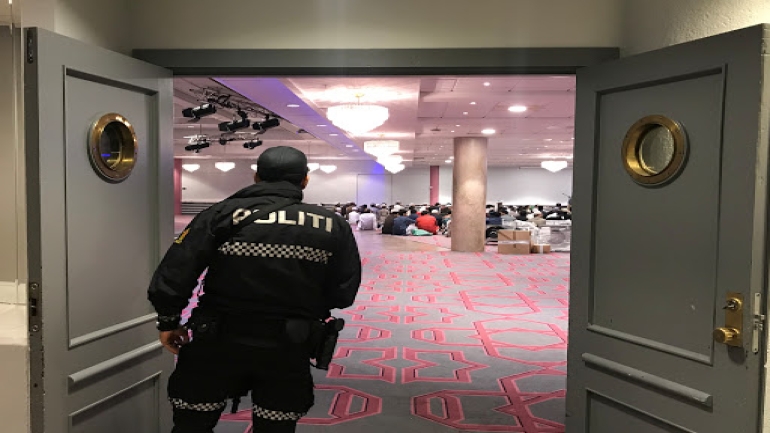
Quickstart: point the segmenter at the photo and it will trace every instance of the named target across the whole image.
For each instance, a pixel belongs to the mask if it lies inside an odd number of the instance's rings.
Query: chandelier
[[[381,165],[388,171],[395,174],[405,169],[405,165],[401,163],[403,162],[403,157],[399,155],[383,155],[378,158],[377,162]]]
[[[545,169],[554,173],[560,171],[568,166],[568,161],[556,161],[550,160],[541,162],[541,167]]]
[[[235,168],[235,163],[231,162],[218,162],[214,164],[216,168],[224,172],[227,172]]]
[[[399,142],[390,140],[378,140],[376,141],[368,141],[364,142],[364,151],[369,154],[377,157],[378,161],[381,165],[385,166],[388,158],[392,158],[393,154],[399,151]],[[402,160],[398,160],[396,163],[400,163]]]
[[[185,170],[192,173],[193,172],[201,168],[199,164],[183,164],[182,167]]]
[[[345,104],[328,107],[327,116],[335,126],[354,134],[363,134],[371,131],[384,124],[389,117],[389,109],[380,105],[361,104],[360,99],[362,95],[356,95],[360,102],[353,104]]]

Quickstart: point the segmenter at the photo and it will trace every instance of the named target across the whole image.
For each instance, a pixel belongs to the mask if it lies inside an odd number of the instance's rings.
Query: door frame
[[[555,48],[389,49],[149,49],[133,49],[133,57],[171,70],[175,76],[342,76],[348,75],[367,76],[385,75],[392,76],[417,75],[478,75],[575,74],[578,69],[614,60],[620,58],[620,49],[616,47],[559,47]]]
[[[389,49],[145,49],[135,49],[132,54],[136,58],[171,70],[175,76],[331,76],[478,75],[543,75],[576,74],[578,69],[620,59],[620,49],[616,47],[556,47],[550,48]],[[764,419],[762,431],[770,433],[770,417],[762,411],[770,406],[770,383],[766,366],[760,379],[764,382],[760,415]],[[765,365],[770,357],[768,343],[770,339],[770,326],[767,325],[759,346]],[[767,290],[762,301],[766,315],[770,318],[770,305]],[[765,75],[770,74],[770,62],[765,62]],[[770,93],[762,98],[770,100]],[[770,268],[766,277],[770,282]],[[770,238],[765,244],[770,245]]]

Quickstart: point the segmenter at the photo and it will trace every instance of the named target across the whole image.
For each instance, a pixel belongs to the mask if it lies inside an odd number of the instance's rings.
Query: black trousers
[[[303,346],[285,342],[272,347],[257,347],[216,339],[215,341],[195,340],[181,349],[176,368],[169,381],[168,393],[174,412],[174,428],[171,433],[212,433],[229,398],[235,390],[250,391],[253,403],[252,414],[255,433],[294,433],[297,422],[314,404],[313,384],[307,351]]]

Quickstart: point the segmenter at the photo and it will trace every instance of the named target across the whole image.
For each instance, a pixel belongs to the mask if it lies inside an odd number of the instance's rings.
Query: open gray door
[[[756,312],[765,311],[767,198],[768,116],[767,68],[763,59],[767,43],[768,27],[760,26],[664,49],[583,70],[578,75],[578,93],[570,322],[567,433],[758,432],[761,412],[763,341]]]
[[[32,432],[47,433],[158,433],[170,430],[164,385],[174,360],[158,343],[152,308],[146,299],[146,288],[161,253],[173,239],[173,149],[171,137],[172,99],[171,72],[160,68],[36,28],[27,30],[25,88],[29,245],[29,286],[32,400]]]

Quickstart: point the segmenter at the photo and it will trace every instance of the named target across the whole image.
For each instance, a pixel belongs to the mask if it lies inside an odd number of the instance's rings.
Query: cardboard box
[[[530,242],[532,236],[530,231],[520,230],[498,230],[498,242],[511,241],[525,241]]]
[[[518,255],[531,254],[531,248],[530,243],[527,239],[527,241],[506,241],[498,242],[498,253],[501,254],[514,255]]]
[[[551,253],[551,245],[547,244],[532,244],[531,247],[531,253],[536,254],[546,254]]]

